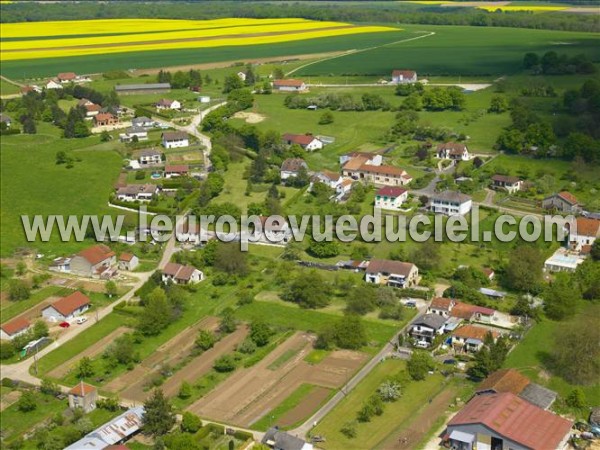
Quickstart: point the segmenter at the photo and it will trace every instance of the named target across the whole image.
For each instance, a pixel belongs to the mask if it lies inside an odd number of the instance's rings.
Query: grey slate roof
[[[446,318],[440,315],[436,314],[427,314],[418,319],[414,323],[413,321],[413,325],[419,325],[426,326],[433,329],[437,330],[441,328],[445,324],[447,320]]]
[[[541,408],[546,410],[550,407],[557,397],[557,393],[540,385],[536,383],[530,383],[519,393],[519,397]]]
[[[472,200],[470,196],[454,191],[444,191],[439,193],[432,195],[432,200],[441,200],[445,201],[463,203]]]
[[[276,449],[287,450],[301,450],[305,443],[305,441],[297,437],[291,435],[283,431],[281,431],[275,427],[271,427],[265,434],[261,442],[271,447]]]

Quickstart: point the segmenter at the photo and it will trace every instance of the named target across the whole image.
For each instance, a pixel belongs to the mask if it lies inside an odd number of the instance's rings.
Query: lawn
[[[311,435],[321,435],[326,438],[326,442],[318,445],[325,449],[360,449],[373,448],[384,439],[400,424],[409,420],[414,413],[441,389],[444,378],[438,374],[428,376],[424,381],[411,381],[402,390],[402,395],[400,399],[394,402],[386,404],[384,413],[380,416],[374,416],[369,423],[358,423],[356,427],[357,435],[354,439],[348,439],[340,431],[344,424],[355,419],[357,413],[362,407],[366,399],[371,396],[386,378],[404,369],[405,361],[390,359],[382,362],[373,369],[366,378],[329,413],[316,427],[311,430]]]
[[[74,291],[58,286],[47,286],[43,288],[31,294],[31,295],[28,299],[19,301],[9,301],[3,302],[1,311],[2,317],[2,321],[5,322],[17,316],[36,305],[50,296],[60,296],[67,295]]]
[[[547,319],[538,323],[527,333],[525,337],[508,356],[504,366],[518,369],[535,382],[542,384],[555,391],[564,398],[576,387],[560,377],[551,374],[546,370],[543,360],[547,357],[552,346],[555,334],[561,323]],[[590,406],[600,404],[600,385],[597,383],[590,386],[576,386],[582,388],[586,396],[587,402]],[[589,305],[584,305],[580,313],[585,315]]]
[[[285,415],[289,411],[294,408],[304,400],[317,387],[310,384],[302,384],[276,407],[263,416],[263,417],[256,422],[252,424],[252,428],[261,431],[265,431],[273,425],[277,424],[279,419]]]
[[[19,86],[17,86],[4,80],[5,79],[0,79],[0,95],[10,95],[17,94],[21,91],[20,90]]]
[[[256,320],[268,317],[271,325],[289,329],[293,329],[318,333],[333,321],[337,320],[341,316],[318,311],[302,309],[294,305],[286,306],[270,302],[255,301],[250,304],[242,306],[236,311],[236,315],[243,320],[250,321]],[[380,321],[364,320],[365,326],[367,332],[368,340],[373,343],[373,346],[379,348],[390,340],[396,331],[400,328]]]
[[[20,215],[51,215],[116,214],[116,210],[107,208],[107,200],[119,173],[122,162],[121,157],[114,151],[89,150],[100,142],[100,138],[96,136],[80,139],[59,139],[59,130],[47,123],[39,123],[37,135],[26,135],[6,136],[2,138],[0,159],[1,187],[3,194],[1,200],[1,223],[2,232],[0,255],[9,256],[16,248],[36,246],[39,252],[63,255],[75,252],[89,244],[85,242],[62,242],[56,232],[51,237],[50,242],[44,243],[38,239],[35,243],[27,242],[21,222]],[[58,150],[77,151],[75,155],[77,160],[71,169],[55,164],[55,155]]]
[[[400,25],[409,37],[415,37],[431,31],[434,35],[406,42],[401,42],[316,63],[299,70],[295,75],[301,77],[324,75],[373,75],[375,83],[377,76],[390,76],[391,71],[397,68],[399,60],[403,68],[416,70],[421,78],[433,75],[456,75],[469,76],[508,75],[521,71],[523,55],[528,52],[542,53],[551,50],[571,55],[582,53],[589,53],[592,60],[597,60],[600,55],[600,49],[597,44],[598,34],[546,30],[482,27],[419,25]],[[561,45],[568,41],[571,45]]]

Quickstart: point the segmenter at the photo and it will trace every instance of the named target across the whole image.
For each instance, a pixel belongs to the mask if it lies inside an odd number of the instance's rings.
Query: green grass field
[[[402,396],[397,401],[386,404],[383,415],[373,417],[369,423],[358,423],[356,427],[357,435],[355,439],[348,439],[340,431],[344,424],[355,419],[357,413],[363,405],[366,399],[375,392],[379,385],[388,377],[404,369],[405,361],[391,359],[382,362],[343,400],[311,431],[311,435],[323,435],[327,441],[318,445],[323,449],[360,449],[373,448],[390,434],[399,424],[409,420],[414,412],[416,411],[442,388],[443,377],[438,374],[429,376],[423,381],[409,383],[402,390]]]
[[[7,321],[15,317],[36,305],[45,299],[53,295],[61,295],[62,292],[72,292],[71,290],[67,290],[59,286],[47,286],[33,293],[28,299],[20,301],[7,301],[2,303],[1,313],[3,322]]]
[[[2,230],[1,255],[6,257],[19,247],[37,247],[41,252],[60,255],[68,254],[90,244],[83,242],[61,242],[57,233],[53,234],[49,243],[36,242],[32,243],[27,242],[22,226],[20,215],[51,215],[116,214],[115,209],[109,209],[107,205],[108,197],[118,176],[122,161],[121,157],[105,145],[99,145],[100,139],[96,136],[80,139],[61,139],[56,128],[44,123],[38,123],[38,135],[22,135],[6,136],[2,138],[0,159],[1,163],[1,186],[3,194],[1,200],[1,226]],[[73,168],[68,169],[63,165],[55,165],[55,155],[58,150],[73,152],[73,156],[82,161],[76,161]],[[120,210],[119,214],[129,215]]]
[[[17,94],[20,92],[20,88],[17,86],[2,79],[0,79],[0,95],[10,95]]]
[[[523,55],[527,52],[543,52],[551,50],[572,55],[579,53],[587,53],[596,61],[600,56],[600,48],[597,44],[598,34],[525,29],[479,27],[418,25],[401,25],[408,37],[417,37],[426,32],[434,32],[434,35],[406,42],[402,42],[313,64],[299,70],[296,76],[351,75],[385,75],[389,77],[393,69],[399,68],[416,70],[421,78],[431,75],[457,75],[472,76],[512,74],[521,71]],[[567,41],[571,45],[561,45]]]

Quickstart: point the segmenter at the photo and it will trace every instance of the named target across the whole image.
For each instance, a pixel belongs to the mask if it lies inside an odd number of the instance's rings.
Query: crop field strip
[[[165,24],[142,20],[142,24],[137,24],[130,33],[116,34],[117,30],[127,26],[122,20],[106,21],[95,21],[61,22],[53,22],[48,28],[47,35],[39,36],[40,31],[22,23],[0,25],[0,30],[3,37],[0,60],[9,61],[38,58],[52,58],[78,56],[84,51],[86,55],[189,48],[198,48],[266,44],[368,33],[399,31],[395,28],[380,26],[362,26],[338,22],[322,22],[299,19],[227,19],[208,21],[191,21],[165,20]],[[63,30],[58,30],[54,24],[62,24]],[[73,34],[65,35],[68,26]],[[94,22],[102,22],[98,27]],[[145,25],[149,27],[145,30],[141,27]]]

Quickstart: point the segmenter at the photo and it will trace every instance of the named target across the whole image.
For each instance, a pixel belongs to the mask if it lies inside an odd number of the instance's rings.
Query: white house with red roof
[[[42,310],[42,317],[53,322],[60,322],[72,319],[82,314],[92,306],[89,298],[81,292],[77,291],[56,301]]]
[[[204,280],[204,273],[192,266],[183,265],[176,263],[167,263],[162,272],[162,279],[163,283],[172,282],[176,284],[192,284],[200,282]]]
[[[116,254],[107,246],[103,244],[98,244],[83,250],[71,258],[70,265],[71,273],[78,275],[90,277],[111,277],[114,273],[114,267],[116,264]]]
[[[569,242],[572,249],[584,253],[589,253],[591,247],[598,238],[600,238],[600,220],[591,218],[582,217],[578,217],[575,222],[569,233]]]
[[[408,200],[408,191],[405,189],[397,187],[386,186],[376,191],[375,198],[375,207],[388,210],[394,210],[399,211],[404,201]]]
[[[339,173],[331,171],[325,169],[317,172],[311,177],[311,181],[310,188],[316,183],[322,183],[334,190],[339,186],[343,179]]]
[[[462,143],[448,142],[437,145],[436,154],[438,158],[443,159],[447,159],[457,161],[469,161],[469,154],[467,146]]]
[[[557,415],[536,406],[510,392],[476,395],[449,421],[443,437],[444,443],[450,448],[462,450],[486,449],[539,450],[562,450],[568,448],[568,441],[571,432],[572,422]]]
[[[18,336],[28,332],[31,329],[32,325],[26,318],[22,317],[18,317],[5,323],[0,326],[0,339],[5,340],[11,340]]]
[[[73,387],[68,393],[68,398],[69,406],[72,410],[81,409],[87,414],[96,408],[98,393],[96,387],[95,387],[80,380],[80,383]]]
[[[392,83],[398,84],[411,83],[417,83],[417,72],[410,70],[399,70],[397,69],[392,71]]]
[[[324,145],[323,142],[311,134],[297,134],[287,133],[282,136],[282,140],[284,144],[289,145],[297,144],[305,150],[308,151],[313,151],[322,149]]]
[[[563,191],[549,196],[542,200],[542,208],[552,210],[559,212],[571,214],[577,214],[582,211],[582,207],[577,198],[572,194],[566,191]]]
[[[272,86],[274,91],[285,92],[306,92],[308,89],[304,81],[295,79],[279,79],[273,81]]]
[[[402,288],[411,287],[417,285],[419,281],[419,272],[417,266],[411,263],[391,260],[378,259],[374,259],[369,262],[366,270],[365,281],[369,283],[383,284],[388,286]]]
[[[118,261],[118,265],[119,269],[129,271],[134,270],[139,264],[139,260],[137,256],[131,253],[122,253],[119,257]]]
[[[308,166],[305,160],[301,158],[288,158],[283,161],[280,170],[280,176],[281,180],[285,180],[293,177],[297,177],[302,170],[306,171],[308,170]]]

